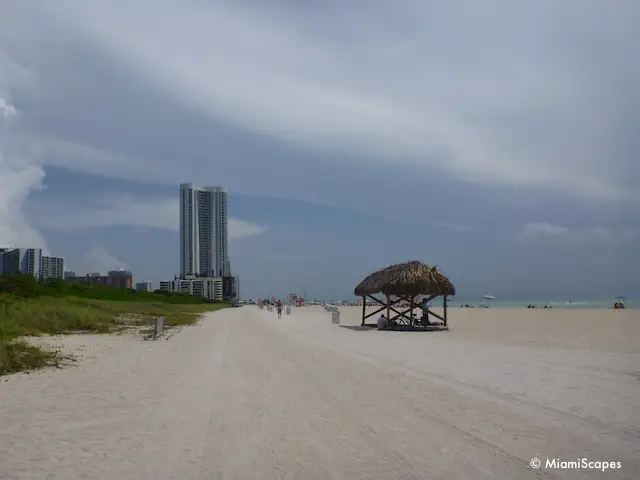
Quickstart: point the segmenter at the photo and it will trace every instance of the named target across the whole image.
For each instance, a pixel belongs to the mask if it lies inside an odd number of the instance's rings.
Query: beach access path
[[[0,378],[0,478],[4,480],[81,479],[244,479],[506,479],[640,478],[640,382],[633,374],[639,355],[564,350],[467,340],[447,331],[434,333],[358,331],[358,317],[344,315],[343,325],[332,325],[329,313],[294,308],[293,315],[277,319],[275,313],[244,306],[208,314],[198,326],[185,328],[169,340],[145,341],[133,336],[70,336],[51,340],[69,350],[80,349],[83,358],[70,367]],[[593,461],[621,462],[623,468],[606,472],[544,469],[546,457],[572,460],[585,457]],[[528,464],[533,457],[541,458],[544,466],[536,470]]]

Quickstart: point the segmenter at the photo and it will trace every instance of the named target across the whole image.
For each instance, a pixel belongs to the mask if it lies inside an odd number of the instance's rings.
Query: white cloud
[[[130,226],[147,227],[178,231],[179,227],[179,204],[176,199],[158,198],[138,198],[128,195],[120,197],[116,200],[106,200],[98,206],[93,208],[76,204],[41,205],[35,213],[36,222],[38,226],[62,231],[77,230],[86,230],[97,227]],[[234,240],[245,237],[258,235],[267,231],[269,227],[255,224],[239,219],[229,218],[229,239]]]
[[[32,191],[41,189],[44,176],[44,172],[41,168],[31,165],[16,152],[11,151],[8,144],[8,139],[11,134],[10,127],[11,117],[17,114],[16,107],[0,96],[0,244],[31,248],[42,248],[48,251],[44,238],[32,227],[26,221],[22,213],[22,206],[26,198]]]
[[[127,263],[113,256],[102,246],[95,245],[84,255],[76,272],[77,275],[83,275],[87,273],[97,272],[106,275],[108,271],[122,268],[127,269],[128,267]]]
[[[10,118],[8,117],[14,116],[17,112],[16,108],[12,105],[7,102],[4,98],[0,98],[0,120],[6,120]]]
[[[255,224],[243,220],[235,219],[229,219],[229,236],[230,240],[232,240],[250,236],[254,236],[259,235],[269,230],[269,227]]]
[[[613,231],[609,229],[598,226],[584,229],[574,230],[564,226],[556,225],[544,222],[526,224],[517,236],[518,240],[523,241],[553,241],[572,244],[590,242],[626,242],[639,238],[638,233],[632,230]]]

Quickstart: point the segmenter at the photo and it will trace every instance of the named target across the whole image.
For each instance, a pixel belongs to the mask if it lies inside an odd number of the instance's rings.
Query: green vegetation
[[[37,283],[33,277],[21,275],[0,276],[0,375],[58,364],[64,358],[58,353],[31,344],[20,337],[45,334],[88,333],[100,333],[117,332],[132,328],[138,329],[151,325],[154,316],[164,316],[166,327],[194,324],[201,313],[227,307],[228,303],[215,301],[183,294],[163,292],[143,293],[102,286],[83,285],[60,281]]]

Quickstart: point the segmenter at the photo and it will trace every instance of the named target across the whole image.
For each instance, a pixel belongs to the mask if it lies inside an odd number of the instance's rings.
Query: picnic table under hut
[[[447,297],[455,295],[455,287],[447,277],[440,272],[436,266],[430,266],[420,261],[412,261],[404,263],[392,265],[375,272],[365,278],[354,290],[354,294],[362,298],[362,327],[377,327],[377,323],[367,323],[366,319],[386,310],[389,328],[408,328],[412,329],[417,327],[427,330],[448,330],[447,313]],[[443,315],[441,316],[429,308],[427,317],[433,317],[438,320],[438,325],[434,325],[429,320],[425,321],[412,315],[414,309],[419,309],[439,296],[443,296]],[[367,298],[381,307],[375,311],[367,314],[366,310]],[[377,298],[376,294],[384,294],[384,299]],[[399,304],[406,305],[401,308]]]

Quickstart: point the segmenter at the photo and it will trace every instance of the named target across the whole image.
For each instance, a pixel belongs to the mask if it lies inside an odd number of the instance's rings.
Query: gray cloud
[[[467,232],[471,230],[470,227],[461,224],[446,222],[436,222],[434,225],[439,228],[455,232]]]
[[[503,1],[403,2],[380,1],[367,4],[365,15],[359,2],[279,2],[275,5],[247,1],[191,2],[178,3],[70,0],[65,2],[8,3],[0,22],[0,106],[3,120],[15,111],[0,134],[0,192],[0,242],[45,243],[21,215],[23,200],[41,187],[45,170],[59,168],[116,179],[170,185],[207,177],[237,192],[311,201],[429,225],[481,235],[488,244],[508,232],[511,242],[523,219],[542,218],[549,224],[526,227],[517,248],[532,249],[552,239],[586,237],[595,224],[615,237],[640,228],[637,187],[640,170],[637,125],[640,120],[640,64],[634,62],[640,12],[638,2],[616,2],[615,8],[598,0],[539,1],[531,4]],[[96,212],[87,204],[77,218]],[[152,213],[136,223],[154,222]]]
[[[327,155],[341,155],[370,165],[399,164],[416,168],[429,168],[466,181],[505,185],[529,185],[609,200],[636,197],[618,171],[633,159],[629,152],[620,152],[612,159],[609,152],[620,143],[620,119],[630,100],[638,100],[637,65],[626,61],[636,40],[637,7],[629,2],[616,8],[597,8],[602,3],[580,2],[581,9],[574,8],[575,2],[539,2],[529,8],[503,2],[449,4],[409,2],[389,18],[391,3],[379,2],[363,17],[355,5],[336,5],[311,15],[281,9],[260,12],[232,2],[219,2],[215,7],[202,3],[158,6],[155,2],[138,2],[134,5],[116,1],[107,3],[72,1],[43,7],[43,20],[66,31],[67,41],[82,40],[83,48],[103,52],[117,68],[158,90],[160,94],[214,120]],[[33,37],[16,29],[14,35],[32,47],[27,58],[37,57]],[[69,49],[52,55],[62,62],[56,68],[67,66]],[[135,98],[110,98],[129,111]],[[95,92],[106,93],[98,78],[93,78]],[[200,160],[184,159],[195,168]]]

